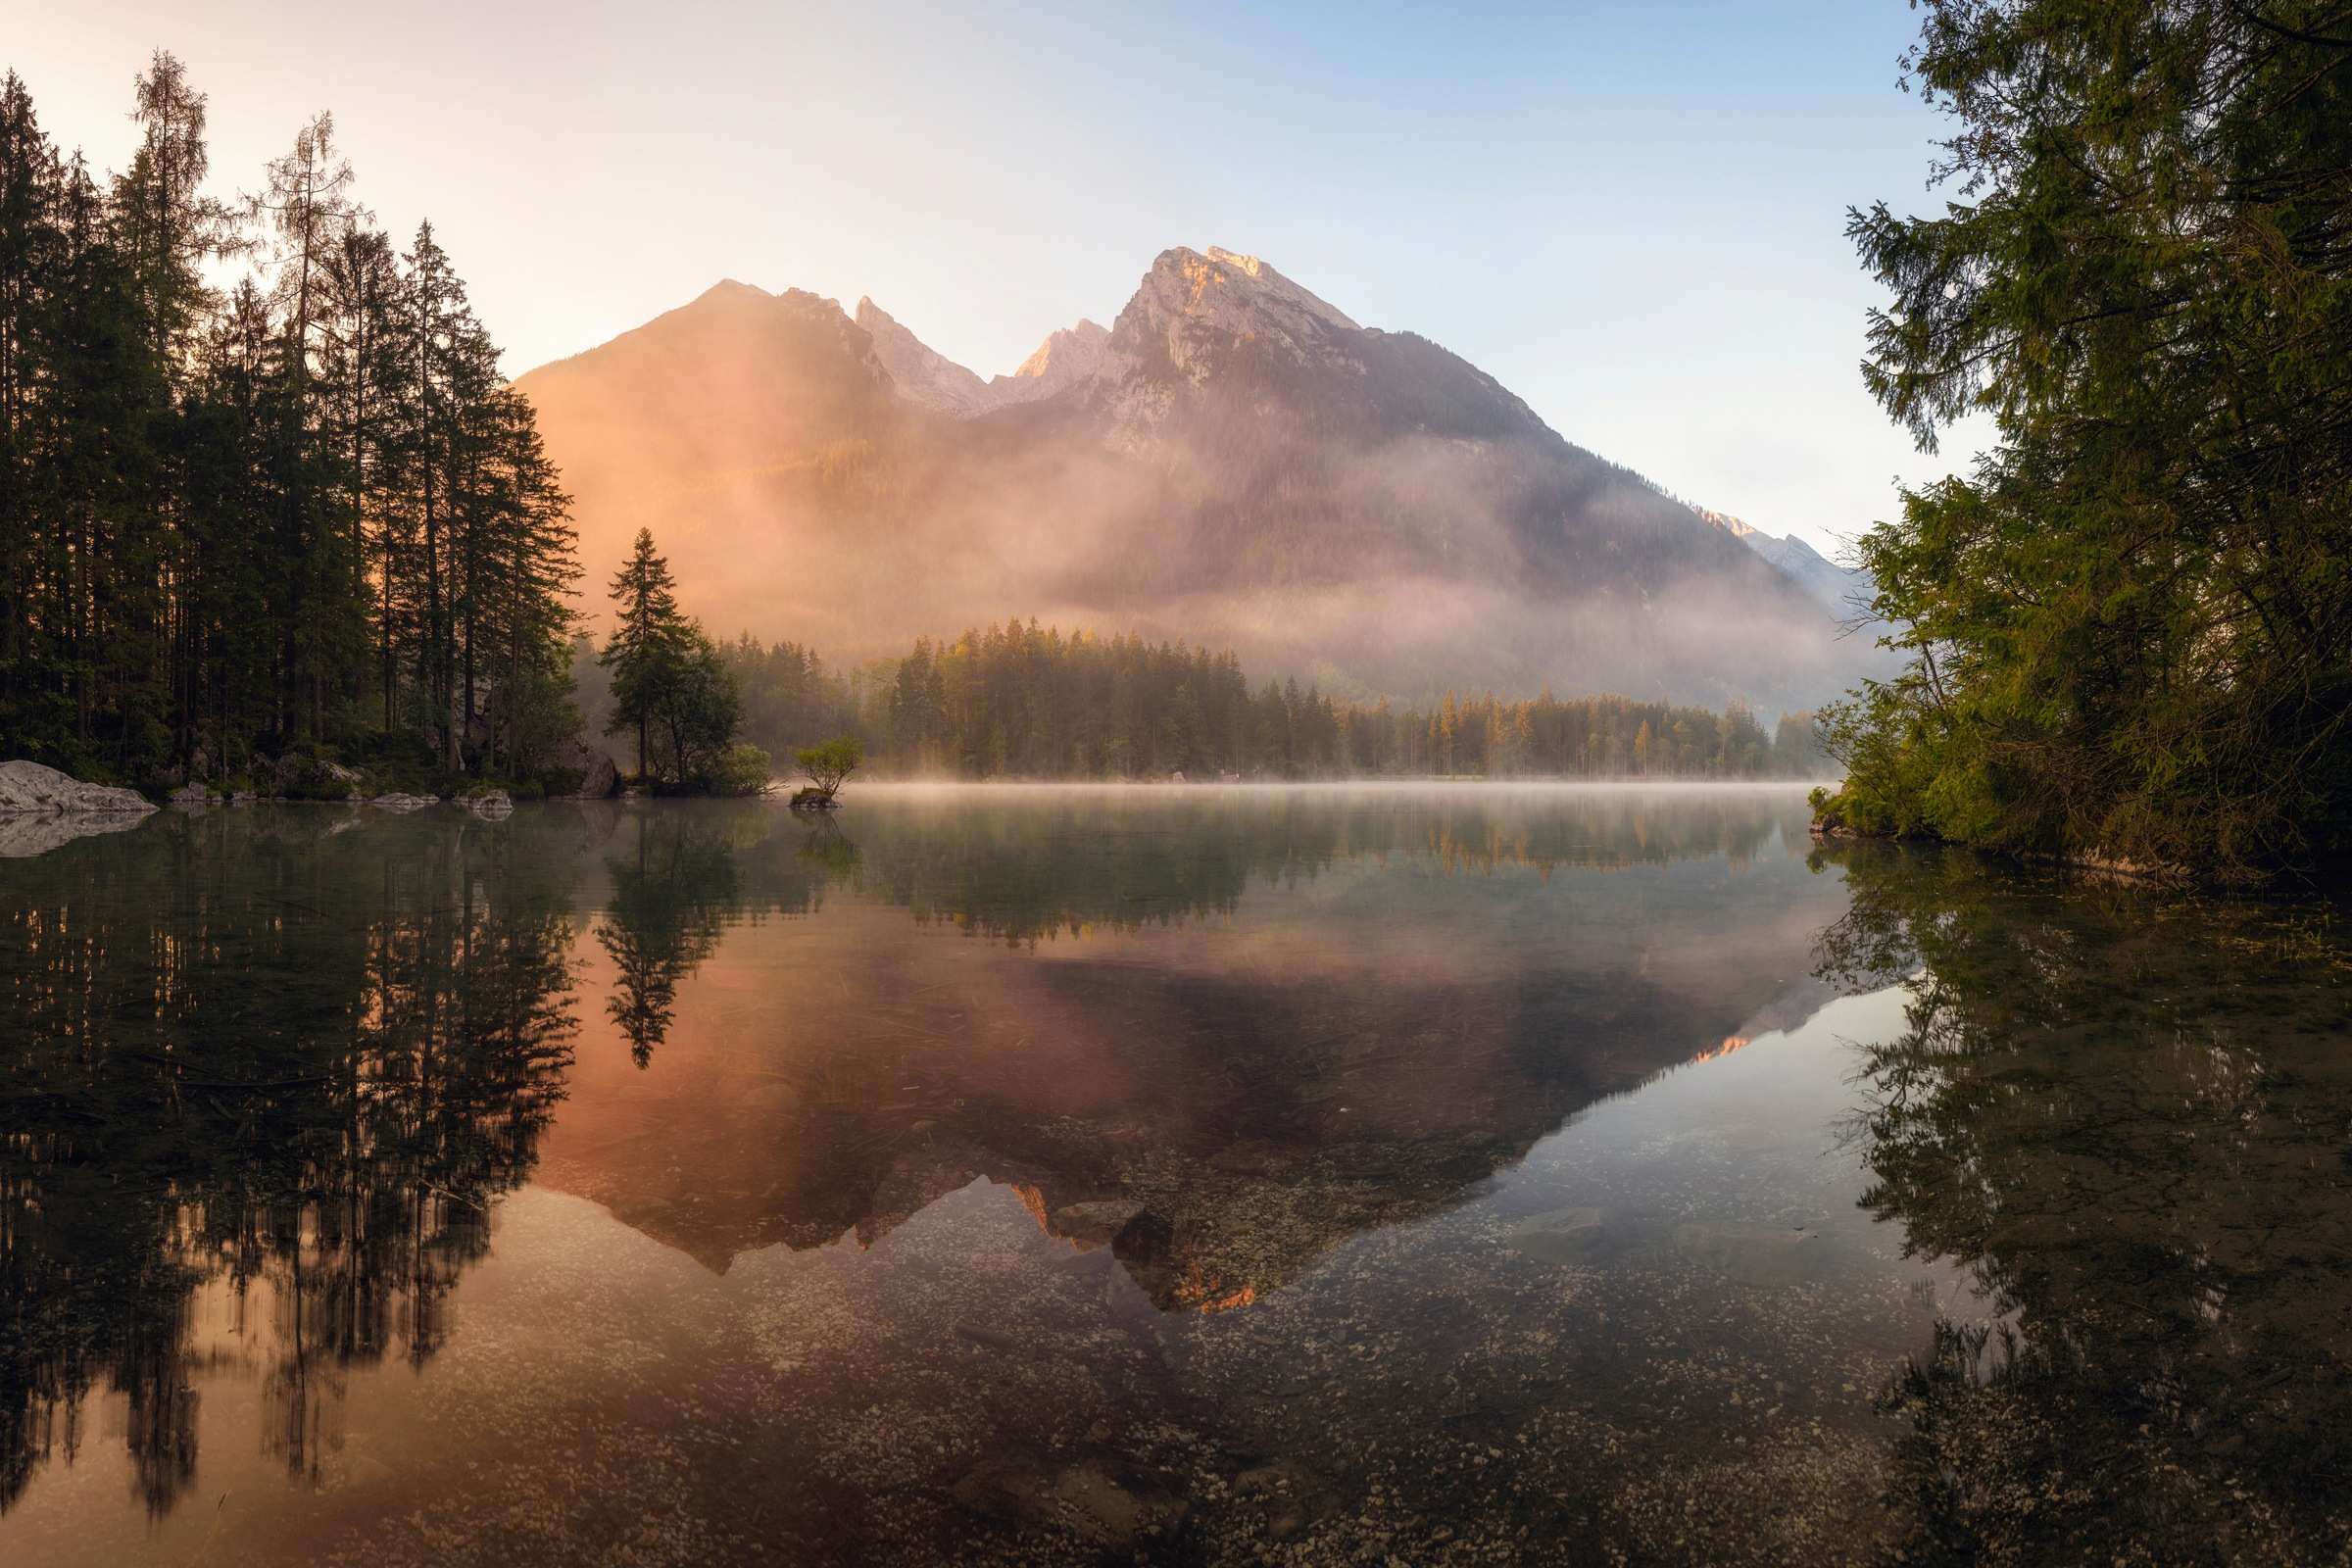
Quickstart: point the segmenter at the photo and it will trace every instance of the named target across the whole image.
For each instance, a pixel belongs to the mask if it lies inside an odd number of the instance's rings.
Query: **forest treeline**
[[[1337,700],[1293,680],[1250,687],[1235,655],[1127,635],[1101,636],[1010,621],[836,673],[806,646],[742,637],[720,650],[740,683],[749,741],[778,756],[844,729],[862,738],[880,768],[898,775],[1040,779],[1240,778],[1275,779],[1383,776],[1770,778],[1809,776],[1824,765],[1809,713],[1781,714],[1772,731],[1736,703],[1725,711],[1607,696],[1511,701],[1449,695],[1426,707]]]
[[[27,88],[12,72],[0,83],[0,755],[29,757],[85,776],[142,785],[246,776],[293,753],[447,773],[531,774],[578,731],[567,648],[575,568],[566,498],[543,451],[528,402],[505,383],[494,347],[428,222],[401,248],[360,204],[326,114],[304,124],[253,192],[232,204],[207,192],[206,100],[162,53],[134,86],[139,144],[126,171],[101,177],[43,134]]]

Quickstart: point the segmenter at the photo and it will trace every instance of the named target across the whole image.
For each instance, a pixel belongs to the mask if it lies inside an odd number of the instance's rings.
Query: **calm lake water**
[[[2352,962],[2328,899],[2229,903],[2007,871],[1962,856],[1813,847],[1792,789],[907,790],[868,787],[825,824],[760,803],[525,806],[504,820],[306,807],[172,814],[81,840],[21,829],[0,853],[0,1564],[92,1564],[2342,1563],[2352,1533]]]

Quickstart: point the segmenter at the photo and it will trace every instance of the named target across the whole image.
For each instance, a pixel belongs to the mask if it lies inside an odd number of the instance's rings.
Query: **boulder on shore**
[[[512,798],[503,790],[493,789],[475,794],[469,794],[461,798],[458,803],[481,817],[500,819],[512,814],[514,808]]]
[[[414,811],[439,803],[439,796],[418,796],[396,792],[390,792],[376,797],[369,803],[374,807],[398,812]]]
[[[617,768],[612,757],[603,750],[593,750],[588,755],[581,783],[574,792],[575,798],[600,800],[612,797],[617,786]]]
[[[85,783],[56,769],[24,760],[0,762],[0,813],[147,813],[157,808],[133,790]]]

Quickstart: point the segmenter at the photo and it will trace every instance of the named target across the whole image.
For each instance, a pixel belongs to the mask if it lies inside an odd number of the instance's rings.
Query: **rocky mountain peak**
[[[1301,357],[1319,357],[1343,335],[1362,329],[1342,312],[1280,273],[1262,260],[1211,246],[1205,254],[1180,246],[1161,253],[1113,330],[1114,339],[1132,327],[1152,337],[1200,336],[1203,331],[1267,340]]]
[[[906,402],[956,417],[968,417],[1000,405],[1004,400],[973,371],[936,352],[867,297],[858,299],[854,319],[873,339],[874,353],[890,375],[895,389]]]
[[[1110,332],[1094,320],[1081,318],[1073,327],[1054,330],[1010,376],[999,375],[990,384],[1004,395],[1004,401],[1033,401],[1052,396],[1071,385],[1095,375],[1100,367]]]

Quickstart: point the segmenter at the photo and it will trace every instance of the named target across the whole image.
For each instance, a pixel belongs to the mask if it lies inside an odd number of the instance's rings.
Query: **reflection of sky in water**
[[[339,1150],[305,1165],[309,1203],[229,1231],[303,1244],[270,1252],[160,1237],[77,1265],[200,1266],[172,1356],[120,1363],[180,1378],[187,1479],[151,1518],[158,1397],[95,1366],[95,1393],[48,1411],[47,1456],[0,1524],[6,1561],[1554,1560],[1563,1542],[1669,1561],[1874,1561],[1922,1515],[1886,1498],[1898,1424],[1872,1407],[1905,1358],[1926,1352],[1936,1318],[2033,1324],[2036,1305],[1986,1302],[1951,1264],[1901,1255],[1936,1173],[1930,1125],[1952,1153],[1997,1161],[2005,1150],[1888,1092],[1926,996],[1864,988],[1843,998],[1813,976],[1825,926],[1838,951],[1920,928],[1885,923],[1886,901],[1924,899],[1947,938],[1983,915],[1945,886],[1876,871],[1855,916],[1838,867],[1808,866],[1793,796],[1737,792],[1297,793],[1159,808],[1149,799],[877,794],[833,840],[778,813],[734,808],[522,811],[509,822],[170,819],[20,862],[0,884],[23,919],[72,910],[12,971],[22,989],[58,959],[58,932],[98,930],[152,962],[156,935],[203,939],[257,996],[311,996],[281,946],[327,954],[347,935],[391,976],[357,1009],[263,1010],[207,1061],[205,1083],[273,1083]],[[466,1027],[415,1026],[494,1126],[506,1102],[460,1069],[516,1018],[568,1006],[553,1120],[515,1144],[418,1141],[422,1089],[378,1071],[381,1114],[316,1105],[301,1041],[356,1029],[364,1060],[423,999]],[[491,1215],[480,1252],[461,1225],[427,1259],[441,1282],[430,1312],[368,1270],[332,1276],[337,1182],[425,1196],[373,1208],[395,1217]],[[187,1236],[214,1235],[240,1190],[205,1172],[265,1163],[243,1090],[197,1122],[211,1162],[177,1189],[218,1210]],[[157,1178],[142,1136],[115,1138],[106,1169],[12,1152],[10,1188],[65,1216],[74,1182]],[[0,1290],[22,1325],[41,1254],[19,1249]],[[117,1040],[118,1072],[156,1055],[122,1010],[92,1037]],[[2031,921],[1986,926],[2049,970]],[[193,1021],[204,967],[169,971]],[[523,937],[551,929],[573,987]],[[2053,1080],[1987,1067],[2010,1098]]]

